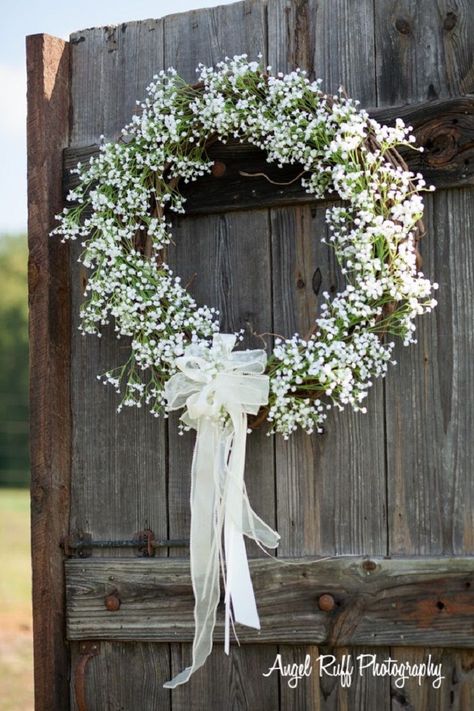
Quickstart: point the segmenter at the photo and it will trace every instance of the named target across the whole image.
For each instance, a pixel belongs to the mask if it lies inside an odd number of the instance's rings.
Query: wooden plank
[[[348,556],[330,559],[298,558],[283,558],[277,561],[266,558],[251,560],[251,570],[262,623],[260,631],[238,627],[239,641],[262,643],[275,641],[292,644],[324,644],[336,646],[363,645],[450,645],[469,648],[474,646],[472,631],[474,623],[474,558],[424,558],[420,557],[393,559]],[[71,559],[66,564],[67,608],[67,633],[69,639],[98,639],[184,641],[192,639],[194,626],[191,583],[188,562],[179,558],[143,559],[91,558],[85,560]],[[103,600],[113,592],[121,600],[120,608],[113,613],[107,609]],[[223,640],[223,619],[219,614],[216,629],[216,639]],[[329,612],[324,610],[322,595],[332,596]]]
[[[88,661],[85,673],[87,711],[122,710],[127,711],[152,711],[169,707],[169,698],[170,692],[163,688],[158,677],[163,671],[162,645],[130,641],[125,644],[103,641],[98,644],[98,654]],[[72,657],[74,670],[80,658],[78,645],[74,645]],[[77,709],[74,688],[74,678],[71,678],[71,708]]]
[[[397,554],[470,553],[474,550],[473,521],[474,488],[471,476],[473,452],[471,431],[474,375],[471,358],[474,335],[474,319],[468,295],[474,272],[474,255],[470,237],[474,224],[474,210],[471,191],[466,190],[441,192],[427,198],[427,238],[421,243],[425,273],[440,284],[439,304],[433,316],[419,321],[418,345],[409,349],[397,348],[398,366],[390,371],[387,381],[387,422],[391,551]],[[469,58],[473,52],[474,6],[460,3],[455,13],[448,2],[438,2],[436,12],[431,12],[431,3],[423,0],[415,5],[405,2],[396,3],[395,24],[386,21],[393,9],[390,2],[382,2],[377,5],[377,25],[379,97],[381,105],[393,101],[402,91],[406,100],[421,100],[434,86],[435,94],[443,97],[474,90],[474,78]],[[385,73],[387,62],[403,58],[399,74]],[[427,51],[419,55],[421,26]]]
[[[295,433],[288,442],[277,441],[278,519],[282,534],[282,554],[291,555],[367,552],[378,554],[385,553],[385,528],[384,511],[385,471],[383,445],[382,389],[375,385],[368,402],[369,415],[363,417],[346,412],[329,416],[324,437]],[[288,3],[279,0],[268,7],[270,63],[275,71],[288,71],[297,62],[312,75],[316,72],[331,91],[336,77],[352,95],[357,95],[364,105],[374,104],[372,2],[364,2],[356,16],[350,12],[346,3],[307,3],[303,19],[297,14],[303,11],[298,3]],[[319,267],[322,281],[319,294],[325,289],[331,292],[340,289],[341,281],[334,267],[333,255],[320,242],[325,233],[324,212],[318,208],[312,215],[306,207],[272,212],[272,251],[274,279],[274,331],[287,337],[295,332],[306,333],[311,326],[311,316],[318,309],[311,276]],[[301,45],[315,49],[306,56],[299,53]],[[369,63],[363,74],[358,68]],[[355,28],[353,22],[362,23],[360,28]],[[305,40],[300,33],[308,33]]]
[[[355,553],[384,554],[386,549],[384,433],[381,415],[383,403],[381,386],[377,384],[367,401],[368,415],[362,417],[349,412],[331,413],[322,436],[295,433],[288,442],[276,441],[278,509],[277,518],[282,539],[278,555],[301,555]],[[298,66],[308,71],[310,78],[322,78],[325,91],[334,92],[341,84],[366,107],[375,105],[373,7],[371,0],[362,0],[355,13],[353,5],[345,0],[311,0],[304,2],[278,0],[268,5],[269,63],[275,71],[289,71]],[[272,210],[272,256],[274,279],[274,331],[285,336],[308,332],[317,313],[323,290],[332,293],[341,288],[343,283],[332,253],[320,243],[326,232],[323,205],[311,211],[308,207]],[[317,702],[313,699],[315,689],[307,688],[300,708],[311,707],[318,702],[320,709],[345,708],[347,693],[337,684],[330,695],[321,679]],[[386,680],[376,679],[370,681],[370,693],[380,709],[387,705],[389,697]],[[292,692],[282,680],[280,686],[281,708],[292,708]],[[364,682],[356,678],[351,699],[365,698]]]
[[[474,55],[473,35],[474,23],[474,7],[469,0],[459,0],[455,4],[447,0],[418,0],[415,4],[410,0],[379,0],[374,3],[375,10],[377,105],[382,106],[404,104],[426,100],[446,99],[472,93],[474,83],[472,70]]]
[[[85,273],[76,262],[81,246],[75,244],[71,264],[71,280],[73,319],[72,342],[72,409],[73,419],[71,531],[89,531],[94,538],[130,538],[140,530],[151,528],[158,538],[167,538],[166,426],[163,421],[152,417],[145,409],[126,408],[119,416],[116,411],[119,400],[113,389],[100,384],[95,376],[124,361],[126,350],[115,337],[112,328],[99,339],[94,336],[83,337],[77,330]],[[163,23],[159,19],[77,32],[72,37],[72,114],[71,145],[98,141],[101,134],[108,140],[128,120],[137,97],[142,96],[151,76],[163,67]],[[123,673],[111,663],[104,664],[96,658],[90,664],[98,673],[85,674],[88,699],[97,699],[98,708],[106,693],[112,697],[125,698],[141,693],[143,667],[155,669],[155,675],[150,675],[149,698],[160,698],[160,708],[168,708],[169,694],[162,691],[163,678],[169,674],[170,654],[168,645],[142,645],[136,655],[128,645],[120,645],[108,655],[111,659],[121,658],[129,673]],[[134,556],[134,550],[126,549],[116,554]],[[166,556],[166,549],[157,553]]]
[[[70,321],[68,259],[68,248],[48,236],[54,222],[54,215],[62,209],[61,175],[62,171],[62,151],[68,139],[69,83],[69,45],[63,40],[42,34],[26,37],[28,86],[28,197],[30,384],[31,525],[32,545],[35,706],[39,711],[68,708],[69,655],[64,636],[65,601],[60,540],[68,532],[70,483],[70,441],[71,435],[69,369],[70,359]]]
[[[440,283],[439,304],[432,317],[421,319],[417,346],[406,349],[398,347],[395,356],[398,364],[389,374],[386,383],[386,400],[389,536],[390,551],[396,554],[467,554],[474,550],[472,459],[472,349],[474,325],[469,294],[474,264],[470,237],[474,220],[471,191],[437,193],[426,201],[427,238],[421,244],[426,274]],[[473,60],[474,5],[463,1],[453,4],[443,0],[434,4],[428,0],[416,2],[383,0],[376,3],[376,24],[377,89],[379,108],[396,103],[448,99],[474,91]],[[443,661],[446,677],[440,691],[433,691],[428,684],[410,684],[392,698],[392,709],[415,708],[422,711],[468,709],[473,706],[474,678],[468,670],[474,666],[473,651],[463,653],[447,649],[436,654]],[[394,648],[391,654],[418,661],[429,651]],[[456,139],[456,126],[455,122],[443,141],[447,149]],[[455,647],[454,639],[447,642]]]
[[[396,647],[391,650],[392,657],[414,664],[424,663],[431,654],[432,663],[441,665],[441,673],[444,678],[439,689],[434,688],[430,679],[424,679],[420,685],[415,678],[408,678],[403,689],[395,689],[392,698],[393,711],[403,711],[407,709],[426,711],[470,711],[474,706],[474,673],[473,654],[472,650],[455,650],[443,648],[402,648]]]
[[[182,192],[186,199],[186,213],[191,215],[266,207],[318,202],[310,197],[302,188],[299,179],[295,180],[301,173],[300,167],[291,166],[281,169],[266,162],[265,154],[249,145],[231,141],[226,144],[217,143],[211,146],[208,152],[210,158],[225,164],[225,173],[220,178],[208,174],[190,186],[183,186]],[[393,124],[397,117],[403,118],[407,124],[413,126],[418,145],[424,147],[423,153],[407,149],[400,151],[413,172],[422,172],[428,183],[439,187],[458,187],[474,184],[474,97],[469,96],[384,109],[371,109],[370,114],[382,123]],[[65,195],[78,184],[78,176],[69,172],[80,162],[85,163],[98,152],[98,145],[67,149],[64,153],[64,185]],[[263,172],[269,179],[261,177]]]
[[[244,327],[246,336],[243,346],[262,347],[262,342],[251,333],[272,330],[270,240],[267,214],[263,212],[249,214],[244,213],[175,221],[175,245],[169,251],[170,263],[185,283],[191,278],[190,290],[199,302],[215,306],[221,311],[221,330],[232,332]],[[165,18],[165,66],[173,66],[189,82],[195,81],[195,69],[200,62],[213,64],[225,57],[246,52],[253,57],[266,48],[265,5],[257,0],[251,0],[228,6],[190,12]],[[196,699],[205,700],[206,708],[278,709],[278,680],[274,678],[263,683],[256,669],[265,667],[269,657],[275,656],[276,648],[233,647],[229,659],[224,653],[221,645],[217,643],[205,666],[185,685],[174,690],[172,696],[173,710],[186,710],[196,705]],[[178,436],[176,417],[169,419],[169,505],[170,537],[189,537],[189,495],[191,462],[195,433]],[[273,442],[262,432],[255,432],[249,437],[246,476],[250,499],[257,512],[270,524],[274,524],[275,512]],[[179,672],[191,659],[190,644],[173,644],[172,649],[172,674]],[[248,546],[249,555],[261,555],[261,551],[254,546]],[[194,601],[189,597],[186,607],[192,616]]]
[[[73,458],[73,499],[71,530],[86,530],[96,538],[129,538],[137,531],[152,527],[157,537],[167,537],[165,425],[163,421],[152,418],[146,409],[127,408],[119,415],[115,412],[120,400],[114,392],[97,381],[96,375],[123,361],[126,347],[121,348],[111,329],[100,340],[94,336],[82,337],[77,329],[85,272],[73,261],[71,267],[74,328],[72,333],[73,351],[73,394],[72,401],[74,425]],[[117,125],[126,122],[134,96],[143,90],[149,76],[162,67],[162,24],[145,22],[84,31],[72,36],[73,74],[72,87],[73,119],[72,136],[98,139],[100,133],[109,138]],[[79,245],[74,250],[74,258],[81,251]]]

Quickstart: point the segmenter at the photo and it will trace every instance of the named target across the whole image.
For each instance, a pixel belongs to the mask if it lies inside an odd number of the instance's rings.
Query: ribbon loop
[[[233,351],[237,337],[232,334],[215,334],[212,345],[192,344],[176,362],[179,370],[164,385],[168,411],[186,408],[180,420],[197,432],[191,475],[191,520],[190,555],[191,575],[195,600],[195,630],[192,664],[163,685],[167,688],[173,688],[188,681],[192,673],[202,666],[212,650],[212,639],[220,593],[219,570],[223,573],[225,592],[225,652],[229,653],[231,619],[259,630],[260,624],[250,574],[243,534],[268,548],[276,548],[280,536],[258,517],[250,506],[244,482],[245,457],[248,414],[257,414],[260,407],[268,403],[269,379],[264,373],[267,358],[264,350]]]

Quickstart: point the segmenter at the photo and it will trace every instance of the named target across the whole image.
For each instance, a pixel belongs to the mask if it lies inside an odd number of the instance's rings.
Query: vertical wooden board
[[[281,656],[282,665],[301,665],[305,668],[307,655],[309,655],[310,662],[312,669],[310,675],[302,678],[294,686],[290,676],[280,676],[280,711],[321,711],[324,700],[321,696],[319,675],[315,661],[319,655],[319,647],[311,646],[279,645],[278,652]],[[273,671],[272,675],[278,673]],[[275,663],[274,658],[271,663]],[[268,673],[269,669],[264,672]]]
[[[281,677],[281,711],[337,711],[341,709],[349,711],[362,709],[370,711],[386,709],[390,695],[390,678],[386,677],[375,680],[369,672],[359,678],[356,655],[363,654],[374,654],[378,663],[389,657],[389,650],[384,648],[348,648],[342,647],[332,648],[308,646],[298,647],[283,645],[278,648],[282,656],[282,663],[290,665],[295,664],[301,669],[305,669],[306,657],[309,656],[309,663],[306,669],[310,668],[311,672],[308,676],[303,676],[294,687],[290,685],[291,676]],[[329,657],[333,657],[343,670],[353,666],[354,670],[350,683],[342,682],[339,676],[331,676],[330,672],[334,670]],[[327,655],[322,664],[328,668],[327,673],[322,670],[319,659],[322,655]]]
[[[269,61],[274,71],[288,71],[298,67],[307,71],[310,78],[322,78],[323,89],[334,93],[342,84],[351,96],[358,99],[365,106],[375,105],[374,83],[375,73],[374,40],[374,11],[372,0],[363,0],[356,5],[350,0],[272,0],[268,6]]]
[[[471,190],[441,192],[427,202],[427,236],[422,244],[425,273],[440,284],[438,295],[439,303],[433,314],[425,316],[418,322],[418,344],[408,349],[399,348],[396,356],[398,363],[387,379],[387,431],[390,509],[389,514],[391,551],[397,554],[432,554],[459,555],[472,553],[474,541],[472,462],[474,455],[472,432],[474,371],[472,357],[474,342],[474,323],[470,285],[474,277],[474,253],[470,236],[474,227],[474,210]]]
[[[272,645],[231,645],[229,658],[224,653],[222,645],[215,645],[204,669],[196,672],[185,686],[180,687],[172,692],[172,709],[190,709],[194,711],[211,711],[223,709],[235,709],[241,711],[257,711],[264,710],[275,711],[279,710],[278,681],[275,677],[265,678],[261,675],[267,671],[275,659],[276,647]],[[172,655],[173,673],[183,668],[189,661],[188,645],[172,645]]]
[[[151,82],[155,73],[163,68],[163,22],[160,18],[111,26],[107,26],[79,31],[72,34],[70,40],[72,47],[72,95],[78,98],[72,104],[71,146],[82,146],[98,142],[101,134],[109,141],[118,137],[123,126],[128,123],[136,109],[136,101],[144,98],[147,85]]]
[[[71,527],[89,531],[96,537],[129,537],[137,531],[150,526],[158,536],[167,537],[165,425],[163,421],[154,419],[145,409],[127,408],[119,415],[116,410],[120,400],[112,390],[98,382],[96,375],[125,360],[128,346],[117,341],[111,328],[99,339],[93,336],[82,337],[77,329],[79,308],[86,274],[75,262],[81,247],[77,244],[72,265],[73,331],[72,339],[73,363],[72,405],[74,424],[73,457],[73,498]],[[94,142],[102,135],[112,141],[121,127],[130,120],[136,99],[143,96],[145,86],[163,65],[162,22],[146,21],[113,28],[100,28],[77,33],[72,36],[73,47],[72,104],[73,109],[72,144]]]
[[[27,134],[28,144],[28,244],[29,248],[28,285],[30,364],[31,533],[32,547],[35,708],[39,711],[67,707],[68,691],[69,653],[64,638],[64,598],[63,565],[60,541],[68,532],[70,497],[71,456],[70,381],[70,304],[69,300],[68,247],[50,239],[49,233],[54,223],[54,216],[62,209],[62,151],[68,140],[68,122],[70,91],[70,46],[63,40],[45,35],[34,35],[27,38],[28,110]]]
[[[278,554],[291,555],[362,553],[385,554],[385,503],[383,409],[379,386],[375,386],[367,399],[367,415],[332,411],[324,426],[325,434],[309,436],[298,431],[287,442],[277,437],[278,523],[282,539]],[[272,244],[275,321],[275,332],[289,337],[295,332],[305,335],[309,331],[321,304],[313,291],[317,287],[319,298],[325,290],[333,294],[344,286],[331,249],[321,243],[321,238],[326,235],[325,208],[298,207],[272,211]]]
[[[267,211],[176,220],[174,234],[175,247],[170,249],[170,263],[186,284],[190,283],[189,289],[199,305],[205,303],[219,308],[223,331],[232,333],[243,329],[245,333],[243,347],[261,348],[265,343],[256,335],[272,329],[270,257]],[[169,442],[170,474],[169,479],[170,537],[185,537],[189,535],[190,513],[189,505],[190,473],[195,436],[194,431],[179,436],[178,425],[179,413],[169,421]],[[271,525],[275,524],[273,460],[273,442],[261,428],[247,437],[247,453],[245,477],[251,503],[261,517]],[[248,544],[252,555],[264,555],[257,546]],[[181,554],[188,554],[183,548]]]
[[[368,399],[368,415],[351,416],[350,426],[345,421],[346,413],[335,413],[327,420],[324,436],[293,435],[288,442],[276,439],[276,458],[279,483],[277,492],[279,532],[282,536],[280,547],[286,555],[350,553],[366,550],[370,547],[378,552],[384,553],[385,505],[383,435],[380,447],[374,447],[373,461],[367,451],[365,467],[360,470],[357,459],[352,460],[351,477],[347,478],[347,454],[338,445],[342,437],[355,450],[366,445],[364,427],[376,433],[378,424],[383,421],[383,410],[372,392]],[[333,293],[342,287],[342,278],[331,249],[320,242],[325,233],[324,208],[299,207],[272,211],[272,230],[274,289],[274,307],[281,320],[275,319],[275,332],[287,335],[294,332],[305,333],[314,315],[319,313],[321,302],[318,297],[325,291]],[[314,670],[311,679],[299,685],[296,692],[282,678],[280,688],[282,709],[307,709],[365,708],[370,698],[381,709],[389,696],[388,680],[355,677],[350,689],[344,689],[337,679],[319,679]],[[314,660],[318,655],[317,648],[278,647],[286,663],[300,663],[309,652]],[[319,650],[323,653],[341,654],[350,650]],[[388,650],[378,650],[373,653],[388,656]]]
[[[165,18],[165,65],[175,67],[180,75],[187,81],[193,83],[196,78],[196,67],[201,63],[213,65],[227,57],[244,54],[248,54],[250,60],[256,59],[259,53],[266,54],[267,41],[266,30],[266,2],[261,0],[244,0],[230,5],[192,11],[182,14],[172,15]]]
[[[123,644],[103,642],[98,644],[99,653],[87,663],[85,673],[85,687],[87,711],[154,711],[169,708],[169,692],[162,688],[161,675],[163,671],[163,658],[160,645],[147,643],[137,643],[131,642]],[[75,679],[73,676],[71,686],[71,711],[79,711],[74,688]],[[76,670],[79,659],[79,644],[74,642],[72,655],[73,663],[73,670]]]
[[[112,389],[97,382],[97,375],[124,361],[128,347],[116,340],[111,328],[99,339],[94,336],[81,336],[78,330],[79,310],[86,273],[76,262],[80,247],[75,244],[71,267],[73,327],[72,336],[72,414],[73,418],[71,528],[88,531],[96,538],[130,538],[137,531],[150,527],[158,538],[168,536],[165,421],[154,419],[146,409],[128,408],[117,415],[119,399]],[[102,134],[108,141],[116,138],[122,126],[130,120],[136,101],[144,96],[145,87],[163,66],[162,21],[146,21],[113,28],[99,28],[76,33],[72,37],[72,146],[97,142]],[[128,658],[133,672],[127,675],[112,663],[97,666],[98,672],[90,677],[88,687],[91,698],[103,699],[104,689],[112,690],[116,687],[139,699],[142,688],[142,674],[129,645],[117,644],[110,647],[111,658],[122,658],[125,669]],[[169,671],[169,645],[140,646],[140,663],[154,670],[157,688],[161,688],[160,678]],[[160,691],[160,703],[165,709],[170,694]],[[113,555],[135,555],[131,549],[115,550]],[[110,708],[118,708],[107,699]],[[124,708],[134,708],[132,701]]]
[[[331,655],[336,657],[336,663],[347,664],[343,655],[349,655],[351,664],[355,669],[349,686],[343,687],[339,678],[325,675],[320,678],[321,694],[321,711],[337,711],[342,708],[349,711],[353,709],[384,710],[388,707],[390,696],[390,677],[374,677],[369,673],[359,674],[357,658],[358,654],[368,654],[375,655],[376,662],[380,663],[389,656],[389,648],[368,648],[364,647],[350,648],[333,648],[319,648],[319,653]]]
[[[473,487],[469,477],[472,459],[472,378],[471,353],[474,328],[469,293],[473,267],[473,254],[470,241],[473,220],[472,191],[466,190],[436,193],[432,200],[427,200],[427,235],[421,244],[426,275],[440,283],[439,304],[434,314],[420,319],[417,346],[406,349],[398,346],[396,356],[399,364],[387,377],[387,426],[390,517],[390,548],[393,553],[470,553],[473,545],[472,507]],[[433,8],[433,3],[377,2],[376,28],[377,83],[379,104],[422,100],[427,97],[452,96],[474,89],[473,57],[474,5],[463,2],[454,4],[441,0]]]
[[[399,345],[395,356],[399,364],[389,373],[386,383],[387,461],[388,471],[389,551],[398,554],[469,554],[474,546],[472,512],[473,503],[472,466],[472,343],[474,328],[469,294],[473,268],[473,255],[470,238],[473,220],[472,191],[440,192],[427,201],[427,235],[421,244],[425,273],[440,284],[439,304],[434,314],[422,317],[418,325],[418,345],[405,349]],[[473,57],[474,7],[472,3],[422,0],[416,2],[384,0],[376,3],[377,96],[379,105],[393,105],[432,98],[454,96],[472,91],[474,86]],[[469,709],[472,705],[473,678],[464,671],[469,654],[448,650],[441,653],[449,671],[438,693],[425,683],[420,687],[410,685],[405,696],[394,693],[391,708],[450,709]],[[398,649],[400,657],[420,660],[423,650]]]
[[[444,678],[439,689],[433,686],[434,676],[424,678],[420,685],[416,677],[408,678],[403,688],[398,688],[392,682],[392,711],[470,711],[474,706],[474,653],[470,650],[432,649],[406,648],[392,648],[391,653],[392,658],[410,662],[412,664],[421,664],[428,661],[430,657],[433,664],[441,666],[441,674]]]
[[[472,40],[474,29],[474,5],[468,0],[435,0],[416,0],[378,0],[374,3],[375,12],[378,104],[395,106],[426,99],[444,98],[472,92],[474,81],[474,44]]]
[[[221,309],[221,328],[229,332],[244,327],[247,334],[272,330],[270,256],[270,244],[267,212],[180,220],[176,228],[176,248],[170,251],[171,263],[185,282],[196,273],[190,289],[200,303],[206,303]],[[187,81],[194,82],[198,63],[214,64],[225,57],[245,53],[252,59],[266,50],[265,5],[258,0],[252,0],[228,6],[190,12],[165,18],[165,65],[174,67]],[[278,681],[273,680],[264,685],[256,669],[265,667],[264,660],[275,654],[275,647],[244,646],[237,650],[233,644],[229,660],[225,656],[221,645],[216,645],[215,650],[203,669],[196,673],[189,683],[172,691],[173,708],[181,709],[194,708],[278,708]],[[176,418],[169,418],[169,506],[170,536],[185,537],[189,535],[189,482],[194,432],[182,438],[177,434]],[[255,432],[248,439],[246,480],[252,505],[271,525],[275,522],[273,443],[263,432]],[[191,645],[172,645],[173,675],[191,660]],[[262,341],[248,337],[244,343],[248,347],[262,347]],[[258,549],[248,546],[249,555],[259,555]]]
[[[367,398],[368,415],[332,411],[325,425],[325,434],[309,436],[298,431],[288,442],[276,440],[277,518],[282,539],[278,553],[282,555],[374,553],[384,554],[386,550],[386,472],[384,448],[383,387],[377,382]],[[311,78],[321,78],[325,89],[332,93],[342,84],[349,94],[366,106],[375,105],[375,73],[373,17],[373,3],[368,0],[358,4],[356,13],[352,2],[277,0],[268,5],[269,63],[275,71],[288,71],[298,66],[307,70]],[[343,285],[332,255],[320,242],[325,233],[324,208],[313,210],[303,207],[272,211],[272,255],[274,279],[274,331],[290,337],[295,331],[303,335],[309,332],[320,301],[312,289],[319,286],[318,297],[325,290],[335,293]],[[347,692],[337,683],[330,695],[321,683],[318,702],[313,698],[315,686],[299,692],[299,708],[349,708]],[[363,682],[355,680],[350,703],[358,703],[367,698],[377,699],[380,708],[389,703],[388,686],[382,679]],[[280,686],[282,708],[291,708],[292,698],[283,681]]]
[[[283,537],[281,552],[285,554],[366,552],[385,553],[385,473],[382,387],[376,383],[368,402],[369,415],[365,418],[347,411],[341,414],[332,413],[323,438],[299,433],[291,437],[289,443],[277,443],[278,519],[295,531],[292,538]],[[279,0],[268,7],[269,64],[284,72],[298,64],[312,75],[316,74],[323,79],[323,86],[342,83],[350,94],[366,105],[374,102],[373,11],[372,2],[363,2],[355,16],[347,2],[290,2]],[[318,268],[327,288],[333,293],[341,286],[333,273],[327,280],[329,264],[326,250],[321,249],[320,239],[325,234],[324,211],[318,208],[313,228],[307,208],[272,211],[272,236],[275,306],[275,331],[290,337],[294,331],[305,334],[309,331],[316,304],[308,274],[301,280],[300,274],[311,265],[310,272]],[[358,23],[358,32],[354,31],[353,22]],[[287,293],[287,304],[281,293]]]

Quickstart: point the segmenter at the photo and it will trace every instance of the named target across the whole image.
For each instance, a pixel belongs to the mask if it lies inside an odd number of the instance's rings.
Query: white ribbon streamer
[[[259,630],[260,624],[250,575],[243,534],[268,548],[276,548],[280,537],[251,509],[244,482],[244,471],[248,414],[255,414],[268,401],[269,379],[264,373],[267,357],[264,350],[233,351],[237,338],[230,334],[215,334],[211,348],[200,344],[191,344],[176,362],[180,372],[172,376],[165,385],[165,395],[169,410],[186,409],[180,420],[197,431],[191,474],[191,517],[190,550],[191,575],[195,600],[195,630],[192,664],[163,685],[172,688],[187,682],[192,673],[202,666],[212,650],[212,640],[220,594],[219,571],[223,572],[225,592],[225,653],[229,653],[231,622],[235,621]]]

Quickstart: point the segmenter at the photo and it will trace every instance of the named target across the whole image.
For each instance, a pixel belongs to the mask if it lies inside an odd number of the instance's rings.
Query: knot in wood
[[[398,31],[402,34],[409,34],[410,32],[410,23],[404,18],[397,18],[395,22],[395,26]]]
[[[455,13],[451,11],[449,12],[448,12],[444,20],[443,24],[443,28],[447,31],[451,31],[455,26],[457,22],[457,17]]]
[[[458,154],[458,145],[459,131],[456,126],[450,127],[445,127],[433,126],[433,132],[425,138],[424,143],[426,154],[426,162],[430,165],[442,165],[450,162]]]

